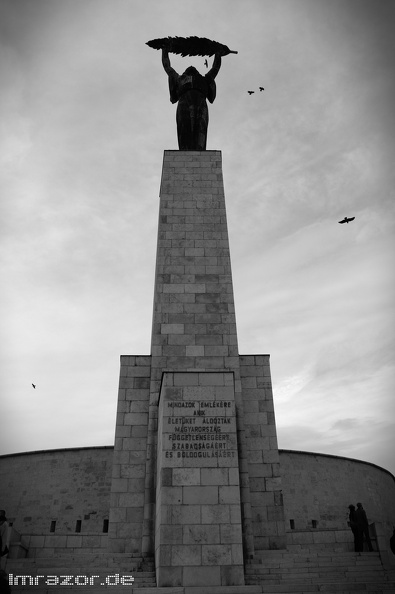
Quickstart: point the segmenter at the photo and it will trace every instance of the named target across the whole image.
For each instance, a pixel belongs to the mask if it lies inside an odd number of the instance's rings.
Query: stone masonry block
[[[220,544],[220,534],[219,525],[189,525],[183,527],[183,544]]]
[[[129,378],[136,377],[149,377],[151,372],[151,367],[149,366],[137,366],[135,367],[128,367],[127,377]]]
[[[128,464],[121,464],[120,467],[120,478],[125,479],[130,478],[128,479],[145,478],[146,468],[145,464],[136,464],[132,465]]]
[[[232,561],[234,565],[237,565],[242,566],[244,562],[243,551],[242,544],[233,544],[231,545],[232,551]]]
[[[171,566],[200,566],[202,563],[202,547],[199,545],[174,545],[171,549]]]
[[[250,463],[249,466],[249,474],[250,478],[252,477],[256,478],[257,477],[271,477],[273,476],[272,469],[272,465],[270,464],[254,464]]]
[[[199,385],[204,386],[224,386],[225,384],[224,373],[219,373],[213,372],[211,373],[200,373],[199,376]]]
[[[116,479],[114,478],[112,482],[112,491],[115,493],[127,492],[128,490],[128,480],[126,479],[120,479],[122,478]]]
[[[172,469],[170,468],[162,468],[161,471],[161,486],[170,487],[172,486]]]
[[[175,525],[162,525],[159,527],[160,531],[160,541],[163,545],[170,544],[172,545],[177,544],[183,544],[183,527]]]
[[[230,468],[228,469],[229,473],[229,485],[239,485],[240,480],[239,473],[239,469],[237,468]]]
[[[242,564],[227,566],[221,566],[221,582],[222,586],[226,586],[229,592],[235,592],[237,591],[232,589],[238,586],[244,586],[244,568]]]
[[[213,588],[213,593],[215,588],[221,586],[221,578],[220,567],[210,566],[193,567],[183,567],[183,585],[187,587],[192,586],[196,588],[200,586]]]
[[[201,549],[202,565],[212,565],[216,566],[227,565],[232,565],[232,550],[230,545],[217,545],[202,545]]]
[[[147,399],[147,401],[136,400],[138,401],[132,401],[128,403],[129,407],[129,411],[127,412],[136,413],[143,413],[148,412],[149,407],[149,403]]]
[[[223,544],[233,544],[242,543],[242,533],[240,524],[233,524],[228,525],[224,524],[220,526],[220,542]]]
[[[205,353],[205,348],[207,347],[194,345],[188,346],[187,344],[186,349],[186,355],[188,356],[192,356],[196,357],[203,356]]]
[[[138,426],[126,427],[124,428],[126,429],[130,429],[131,431],[130,437],[135,438],[147,437],[148,431],[148,427],[143,425],[136,425]],[[125,433],[125,437],[129,437],[130,436]]]
[[[219,468],[201,468],[201,485],[229,485],[229,475],[230,471],[237,469]]]
[[[172,524],[196,524],[200,525],[201,521],[201,509],[200,505],[189,505],[187,506],[174,505],[168,506],[167,517],[167,523]]]
[[[230,519],[230,523],[233,524],[241,524],[241,510],[240,505],[230,505],[229,507]]]
[[[174,374],[174,385],[177,386],[199,385],[199,375],[200,374],[191,372],[189,373],[178,373]]]
[[[183,334],[184,332],[184,324],[178,324],[161,324],[161,333],[164,334]]]
[[[219,501],[222,505],[223,503],[227,504],[238,504],[240,501],[240,490],[238,486],[219,486]]]
[[[138,413],[135,412],[131,413],[126,413],[125,415],[124,424],[127,425],[140,425],[147,426],[148,424],[148,413]]]
[[[222,506],[214,505],[201,505],[201,520],[202,524],[217,524],[230,523],[230,505],[220,505]]]
[[[182,496],[183,498],[182,490],[184,489],[181,487],[162,487],[161,492],[161,501],[162,505],[172,505],[181,504],[183,501]]]
[[[172,471],[172,484],[175,486],[184,486],[199,485],[201,484],[200,477],[200,469],[196,468],[174,468]],[[183,503],[187,503],[185,499]],[[185,489],[184,494],[185,496]]]
[[[192,487],[183,487],[183,504],[214,504],[218,503],[218,486],[194,486]]]
[[[182,588],[178,589],[177,586],[181,587],[183,583],[183,579],[182,575],[183,569],[182,567],[172,567],[162,566],[157,576],[158,587],[171,587],[174,594],[183,594],[184,589]],[[150,594],[155,591],[154,589],[148,588],[143,588]]]
[[[140,493],[119,493],[119,502],[118,504],[120,508],[140,507],[144,505],[144,492]]]

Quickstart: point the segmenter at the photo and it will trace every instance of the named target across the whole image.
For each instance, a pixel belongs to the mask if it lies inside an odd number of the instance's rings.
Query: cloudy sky
[[[270,353],[280,447],[346,456],[373,462],[395,473],[394,231],[395,223],[395,1],[382,0],[23,0],[0,0],[0,30],[1,362],[1,411],[0,453],[113,444],[120,354],[149,354],[151,326],[160,176],[164,149],[177,149],[174,105],[169,100],[167,79],[158,52],[144,44],[157,37],[198,35],[223,42],[239,54],[225,57],[217,81],[217,99],[211,107],[207,149],[222,150],[240,354]],[[179,73],[192,63],[204,74],[204,58],[172,57],[172,64]],[[357,217],[352,224],[338,225],[344,215]]]

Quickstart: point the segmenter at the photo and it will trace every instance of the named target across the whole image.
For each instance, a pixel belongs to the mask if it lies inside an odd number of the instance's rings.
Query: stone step
[[[359,554],[355,553],[343,554],[327,554],[299,555],[291,554],[284,552],[265,552],[247,563],[245,570],[246,574],[246,583],[256,585],[260,584],[264,593],[285,593],[318,592],[365,593],[369,592],[376,594],[395,594],[395,585],[388,572],[384,570],[378,553]]]
[[[348,572],[355,573],[368,571],[374,573],[382,571],[383,569],[381,565],[373,566],[363,566],[359,567],[343,565],[323,566],[312,564],[313,565],[305,566],[269,567],[262,566],[252,567],[246,567],[245,571],[246,575],[259,574],[263,575],[269,572],[272,573],[286,573],[314,572],[331,573],[336,572],[343,573]]]
[[[261,594],[265,591],[259,586],[208,586],[194,587],[190,586],[186,587],[137,587],[127,588],[127,593],[124,586],[111,586],[110,589],[113,594],[145,594]],[[101,587],[87,587],[85,591],[90,594],[105,594],[107,588]],[[43,589],[34,587],[34,594],[47,594],[52,588]],[[12,588],[12,594],[26,594],[26,590],[15,588]]]
[[[357,583],[351,584],[342,582],[344,583],[322,584],[318,585],[318,584],[311,585],[305,584],[296,584],[288,585],[284,584],[278,585],[265,585],[262,590],[262,594],[299,594],[322,593],[351,594],[394,594],[395,590],[392,584],[378,582],[374,584]]]
[[[134,568],[129,565],[125,568],[117,566],[112,566],[106,567],[102,565],[93,566],[91,565],[87,566],[67,565],[63,564],[54,566],[49,564],[41,565],[43,564],[28,564],[24,563],[20,564],[9,564],[7,566],[7,572],[29,572],[35,574],[39,572],[61,573],[81,573],[85,574],[92,573],[99,571],[103,572],[104,570],[108,573],[112,573],[121,572],[126,573],[133,572],[137,574],[151,573],[155,574],[155,568],[151,566],[142,568]]]
[[[73,557],[41,557],[18,559],[8,559],[7,564],[8,571],[14,570],[18,571],[28,567],[32,571],[41,571],[45,568],[54,571],[58,568],[67,568],[75,572],[77,569],[88,568],[93,571],[95,568],[106,569],[109,571],[133,571],[137,572],[142,571],[155,571],[155,566],[153,561],[149,561],[142,559],[131,558],[127,556],[115,558],[108,558],[104,556],[84,558],[80,555]]]
[[[353,561],[365,564],[379,560],[380,560],[380,556],[378,552],[364,553],[347,552],[339,553],[330,552],[332,553],[309,553],[303,554],[284,551],[258,551],[255,554],[253,559],[247,561],[248,564],[263,563],[274,562],[274,563],[286,561],[292,559],[293,562],[297,563],[314,562],[318,560],[321,563],[333,563],[334,561],[340,563],[348,563]]]
[[[70,564],[78,560],[79,565],[91,565],[118,566],[125,563],[135,566],[154,565],[154,561],[150,558],[141,558],[132,557],[129,555],[109,556],[104,554],[96,555],[82,555],[73,553],[73,554],[40,557],[40,556],[15,559],[8,558],[8,563],[23,564],[23,563],[30,564],[41,562],[55,566],[61,564]]]
[[[322,593],[349,594],[394,594],[395,590],[394,585],[382,582],[378,582],[374,584],[357,583],[351,584],[340,582],[331,584],[284,584],[241,586],[186,587],[150,587],[134,586],[126,589],[129,594],[299,594]],[[86,586],[88,594],[105,594],[107,587]],[[126,594],[125,586],[108,586],[113,594]],[[35,594],[46,594],[56,588],[44,588],[34,587]],[[26,589],[22,588],[12,587],[12,594],[26,594]]]

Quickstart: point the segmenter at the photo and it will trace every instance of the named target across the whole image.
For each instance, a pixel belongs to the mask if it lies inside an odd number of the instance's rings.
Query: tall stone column
[[[154,517],[153,510],[161,480],[169,481],[169,472],[165,473],[166,479],[156,476],[156,489],[152,477],[157,469],[163,469],[156,443],[158,406],[164,372],[176,372],[175,380],[189,386],[192,377],[206,383],[196,387],[206,386],[212,372],[213,387],[218,379],[217,371],[232,373],[235,432],[237,437],[238,499],[242,524],[244,554],[252,555],[252,539],[247,462],[243,421],[243,410],[229,244],[226,217],[221,155],[220,151],[165,151],[161,184],[156,277],[152,334],[150,402],[151,444],[146,497],[146,536],[152,539],[153,529],[148,519]],[[226,563],[230,566],[243,562],[228,555]],[[224,568],[221,583],[228,583],[226,573]],[[156,531],[156,549],[158,552],[158,532]],[[215,467],[220,468],[217,457]],[[219,485],[216,485],[217,493],[219,498]],[[213,566],[217,561],[212,557]],[[168,563],[176,563],[175,558]],[[187,483],[185,489],[191,488]]]

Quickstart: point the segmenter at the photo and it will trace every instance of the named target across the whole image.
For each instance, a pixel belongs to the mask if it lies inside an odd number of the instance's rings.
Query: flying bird
[[[249,94],[251,95],[256,92],[254,91],[247,91],[248,93]]]
[[[208,69],[208,63],[207,58],[204,63],[204,64]]]
[[[32,383],[32,387],[35,389],[36,389],[36,385]]]
[[[341,224],[347,223],[347,224],[355,219],[355,217],[344,217],[344,219],[338,222]]]
[[[260,91],[264,91],[264,88],[263,87],[259,87],[259,88]]]

